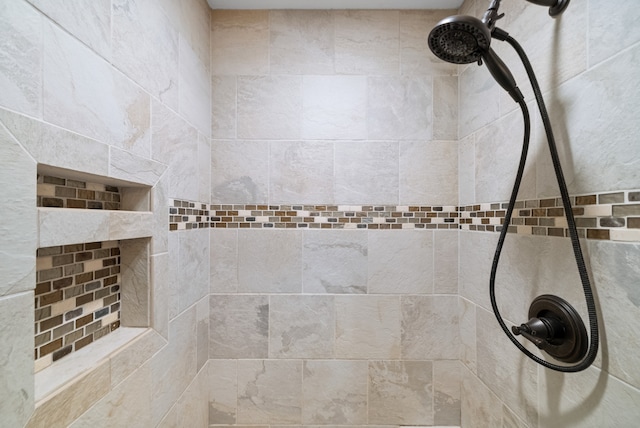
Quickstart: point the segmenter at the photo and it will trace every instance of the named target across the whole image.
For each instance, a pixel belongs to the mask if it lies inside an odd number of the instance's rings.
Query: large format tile
[[[202,61],[192,47],[184,39],[180,39],[179,47],[180,51],[179,80],[179,112],[204,135],[210,138],[211,130],[211,78],[209,73],[208,64]]]
[[[238,230],[216,229],[210,232],[210,252],[211,256],[210,267],[210,289],[211,293],[233,293],[237,292],[238,286]]]
[[[416,360],[432,360],[443,359],[454,360],[459,359],[460,340],[459,335],[459,326],[457,310],[458,298],[454,296],[405,296],[401,298],[402,320],[402,358]]]
[[[237,360],[217,360],[213,359],[208,362],[209,378],[209,424],[235,424],[236,420],[237,402]]]
[[[269,143],[265,141],[247,141],[213,140],[211,154],[211,202],[215,204],[263,204],[268,202],[269,152]]]
[[[216,10],[211,13],[211,67],[213,75],[257,75],[269,73],[269,11],[248,11]]]

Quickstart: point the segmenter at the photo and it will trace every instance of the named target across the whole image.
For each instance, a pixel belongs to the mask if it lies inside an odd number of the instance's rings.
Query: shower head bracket
[[[529,321],[519,326],[512,326],[513,335],[521,335],[532,342],[539,348],[557,360],[567,363],[572,363],[582,360],[587,352],[588,337],[585,327],[578,313],[570,304],[560,297],[552,295],[541,295],[534,299],[529,309]]]
[[[566,8],[568,7],[570,0],[526,0],[535,4],[549,7],[549,15],[554,18],[558,16],[563,13]]]

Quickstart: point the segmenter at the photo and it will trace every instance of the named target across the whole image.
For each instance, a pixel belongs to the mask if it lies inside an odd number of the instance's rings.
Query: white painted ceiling
[[[207,0],[209,5],[213,9],[458,9],[464,0]]]

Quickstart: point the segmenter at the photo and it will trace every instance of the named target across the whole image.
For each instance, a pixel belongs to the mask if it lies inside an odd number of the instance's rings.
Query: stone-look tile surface
[[[461,398],[462,367],[460,362],[456,360],[446,361],[433,361],[434,406],[434,424],[442,426],[460,426]]]
[[[302,246],[302,232],[293,230],[278,231],[268,230],[240,230],[238,246],[239,292],[298,293],[302,291],[302,256],[300,250]]]
[[[320,231],[310,230],[303,233],[303,292],[308,293],[354,294],[363,294],[367,292],[367,279],[368,241],[367,234],[359,231],[334,231],[324,230]]]
[[[167,253],[161,254],[150,256],[150,263],[152,286],[150,292],[150,297],[152,306],[151,323],[151,327],[167,340],[168,338],[169,310],[169,290],[170,286],[169,273],[169,257]]]
[[[148,363],[139,368],[129,377],[110,391],[85,413],[71,424],[70,428],[105,426],[148,426],[151,422],[151,369]],[[122,403],[128,403],[124,407]]]
[[[369,423],[376,424],[421,425],[433,425],[434,418],[433,403],[433,386],[432,361],[370,361],[369,366]]]
[[[67,31],[90,47],[107,60],[111,59],[111,2],[107,0],[83,0],[75,2],[71,5],[63,0],[27,0],[50,18],[55,21]]]
[[[144,334],[129,343],[123,348],[115,354],[110,356],[111,364],[111,384],[112,388],[118,385],[144,365],[152,356],[166,344],[166,340],[156,332],[148,329]]]
[[[199,177],[195,173],[198,169],[198,132],[182,118],[159,102],[153,101],[152,106],[152,158],[167,165],[169,173],[169,197],[180,197],[193,200],[199,200],[198,187],[197,181]]]
[[[28,152],[40,163],[52,166],[104,176],[108,176],[109,154],[109,146],[96,141],[48,124],[5,110],[0,110],[0,120]]]
[[[303,368],[304,372],[303,389],[303,423],[309,425],[313,424],[326,425],[344,425],[367,424],[367,401],[368,363],[364,361],[305,361]]]
[[[197,179],[198,195],[199,195],[198,200],[208,202],[210,201],[211,189],[211,163],[210,159],[211,153],[211,139],[203,134],[198,133],[198,156],[197,167],[198,175]]]
[[[358,74],[395,75],[399,74],[399,11],[380,11],[350,10],[350,11],[335,11],[335,72],[341,74]]]
[[[167,173],[158,178],[158,180],[151,189],[151,200],[149,205],[153,212],[153,238],[151,241],[151,254],[156,254],[165,253],[168,249],[168,234],[167,234],[169,219],[166,215],[166,208],[169,204],[169,200],[168,196],[170,179]]]
[[[432,204],[437,206],[444,205],[455,206],[459,203],[457,198],[458,190],[458,146],[455,142],[443,141],[404,141],[400,142],[399,166],[400,178],[399,196],[401,204]]]
[[[176,402],[182,393],[191,382],[196,374],[197,355],[196,318],[196,307],[191,308],[172,320],[169,325],[169,342],[151,361],[152,397],[152,426],[157,425],[164,415]]]
[[[337,358],[364,358],[396,359],[400,357],[400,333],[401,315],[399,298],[394,296],[335,296],[336,312],[336,339],[335,350]]]
[[[269,354],[271,358],[332,358],[334,354],[335,330],[335,308],[333,296],[271,296],[269,310]]]
[[[91,210],[61,210],[57,208],[38,208],[38,215],[39,235],[38,246],[43,247],[72,244],[80,242],[88,242],[109,241],[109,212],[105,211]]]
[[[158,162],[142,157],[138,156],[127,151],[118,149],[110,146],[110,152],[109,175],[114,178],[130,181],[151,186],[155,185],[166,171],[166,166]]]
[[[3,95],[0,101],[0,105],[16,111],[38,117],[42,116],[42,16],[24,2],[17,2],[9,0],[3,0],[0,4],[0,38],[3,42],[0,52],[0,91]]]
[[[503,404],[493,392],[469,370],[463,370],[462,374],[461,395],[461,426],[474,428],[495,427],[502,426]]]
[[[369,76],[367,80],[367,138],[375,140],[385,139],[414,140],[427,140],[433,137],[433,79],[428,77]]]
[[[267,296],[236,296],[210,295],[210,343],[209,356],[214,359],[225,358],[265,358],[268,354],[269,310],[269,300]]]
[[[204,369],[199,371],[191,383],[184,392],[176,404],[177,414],[177,418],[180,426],[199,427],[208,427],[209,419],[207,394],[209,389],[208,380],[208,371]]]
[[[213,75],[254,75],[267,74],[269,70],[269,11],[238,11],[216,10],[211,13],[211,67]]]
[[[237,230],[217,230],[214,232],[210,233],[210,251],[211,255],[210,266],[210,289],[211,293],[233,293],[237,292],[238,286],[238,234]]]
[[[359,141],[351,142],[337,143],[335,147],[335,200],[348,204],[397,204],[399,197],[398,193],[399,171],[398,142]]]
[[[177,309],[179,314],[205,296],[209,291],[209,273],[210,269],[209,242],[209,238],[208,234],[195,231],[182,231],[178,233],[179,235],[179,271],[181,274],[177,282],[172,282],[172,300],[177,300],[178,304]]]
[[[145,327],[149,325],[152,308],[149,301],[149,249],[148,240],[137,239],[135,240],[123,240],[120,244],[122,272],[121,270],[122,283],[127,285],[121,289],[121,298],[122,302],[121,317],[123,324],[132,327]]]
[[[457,311],[458,298],[454,296],[405,296],[401,298],[402,320],[402,359],[445,359],[454,360],[459,358],[459,327]]]
[[[333,160],[334,154],[333,143],[329,142],[316,141],[302,142],[275,141],[270,143],[269,176],[269,201],[273,204],[312,204],[318,201],[333,202]]]
[[[304,76],[302,86],[303,107],[302,128],[302,137],[306,139],[366,139],[367,78],[363,76]]]
[[[175,109],[178,105],[178,38],[178,32],[172,25],[162,9],[157,3],[150,0],[115,0],[112,6],[113,13],[112,18],[113,61],[116,66],[153,96],[159,98],[166,104]]]
[[[202,133],[210,138],[211,128],[211,78],[209,74],[209,70],[208,63],[202,62],[193,48],[185,39],[181,38],[179,45],[180,52],[179,79],[179,112]]]
[[[476,203],[475,192],[475,137],[472,135],[458,141],[458,190],[459,204],[464,205]]]
[[[250,76],[238,77],[237,104],[237,130],[238,138],[254,139],[258,138],[281,139],[293,139],[300,138],[302,131],[302,76],[280,76]]]
[[[434,236],[434,294],[449,294],[458,295],[458,277],[459,261],[458,257],[459,251],[459,233],[456,231],[438,231]]]
[[[237,106],[236,101],[237,89],[236,76],[222,76],[212,75],[211,80],[212,101],[211,110],[212,115],[211,120],[212,129],[211,133],[213,139],[236,138],[236,120]]]
[[[0,339],[4,345],[0,348],[0,375],[2,379],[0,383],[0,412],[4,424],[8,426],[23,426],[33,411],[34,401],[33,364],[33,302],[34,296],[32,292],[28,292],[0,297]]]
[[[35,208],[36,204],[36,166],[33,160],[10,134],[5,127],[0,124],[0,180],[5,187],[4,197],[7,202],[0,205],[0,214],[4,220],[0,224],[0,231],[3,241],[12,244],[3,246],[0,250],[0,268],[2,272],[2,282],[0,286],[0,296],[33,289],[35,282],[35,253],[37,246],[37,229],[38,221]]]
[[[488,284],[490,276],[492,259],[494,253],[497,240],[497,234],[478,234],[462,231],[461,230],[459,256],[464,268],[460,270],[459,285],[460,296],[490,311],[491,306],[488,293]]]
[[[433,233],[429,231],[418,230],[414,231],[387,231],[369,232],[368,243],[368,293],[391,294],[431,294],[433,290]]]
[[[202,370],[209,358],[209,336],[210,302],[209,296],[205,296],[196,303],[196,308],[197,324],[196,328],[197,342],[197,363],[196,368],[199,373]]]
[[[459,77],[459,93],[464,102],[460,103],[459,108],[458,136],[461,138],[465,137],[498,118],[499,114],[500,87],[495,82],[486,67],[479,67],[473,64],[461,73]]]
[[[431,30],[441,19],[458,13],[454,10],[412,10],[410,11],[400,11],[399,20],[400,38],[399,42],[401,74],[406,75],[452,76],[457,74],[457,66],[438,59],[430,50],[426,41]]]
[[[240,360],[238,364],[238,410],[237,423],[242,424],[276,423],[285,424],[300,424],[302,420],[302,398],[300,394],[302,387],[302,361],[276,361],[262,360],[246,361]]]
[[[319,11],[289,10],[272,10],[269,15],[270,39],[269,59],[270,63],[270,73],[275,74],[318,74],[322,75],[334,73],[334,22],[333,13],[327,10]]]
[[[148,212],[112,211],[111,211],[109,214],[109,240],[134,239],[134,238],[149,237],[153,235],[152,224],[153,215]]]
[[[209,378],[208,382],[209,388],[208,396],[209,408],[209,423],[218,425],[223,424],[235,424],[236,420],[237,402],[237,360],[219,360],[213,359],[208,362]]]
[[[180,26],[179,24],[181,38],[185,40],[191,47],[201,63],[205,65],[208,75],[210,70],[211,49],[210,48],[211,24],[210,9],[206,0],[185,0],[180,3]],[[170,19],[175,19],[175,17],[170,17]],[[169,11],[166,15],[170,15]]]
[[[433,78],[433,138],[437,140],[457,140],[458,132],[457,133],[458,119],[458,80],[457,76],[439,76]]]
[[[269,154],[269,143],[265,141],[245,141],[213,140],[211,156],[211,202],[223,204],[232,201],[236,203],[263,203],[268,200]]]
[[[52,24],[45,24],[44,29],[44,75],[43,79],[44,91],[44,119],[52,123],[109,144],[143,156],[149,154],[150,100],[148,95],[82,44]]]
[[[535,426],[538,420],[538,412],[536,404],[536,397],[538,386],[538,366],[510,343],[508,339],[495,320],[494,314],[477,307],[476,311],[477,339],[477,365],[478,377],[496,394],[500,394],[501,399],[520,417],[530,425]]]
[[[635,77],[640,71],[640,47],[635,46],[624,55],[617,56],[582,74],[559,88],[557,96],[562,103],[550,102],[549,113],[562,123],[567,123],[564,136],[558,141],[559,147],[566,147],[561,152],[561,161],[563,166],[567,165],[565,175],[569,192],[575,194],[597,191],[609,191],[636,188],[640,182],[639,166],[640,162],[640,148],[635,140],[636,126],[635,115],[640,105],[640,84]],[[557,188],[549,155],[545,147],[538,170],[538,193],[543,196],[557,195]],[[588,107],[598,105],[598,110]]]
[[[460,330],[460,361],[468,367],[471,371],[476,372],[476,306],[469,301],[463,298],[459,298],[458,309],[458,314]]]
[[[637,26],[633,25],[640,17],[640,12],[632,0],[624,0],[617,3],[615,8],[608,9],[608,2],[601,0],[588,2],[589,35],[588,33],[589,59],[589,65],[592,66],[603,60],[604,60],[630,46],[640,40],[640,32]],[[606,15],[609,19],[601,19]]]

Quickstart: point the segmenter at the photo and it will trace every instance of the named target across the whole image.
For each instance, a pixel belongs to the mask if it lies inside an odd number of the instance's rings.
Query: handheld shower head
[[[441,20],[431,31],[428,38],[428,43],[431,50],[438,58],[451,63],[460,64],[466,64],[476,62],[480,60],[482,56],[489,48],[491,40],[491,33],[488,27],[480,20],[474,17],[466,15],[454,15]]]

